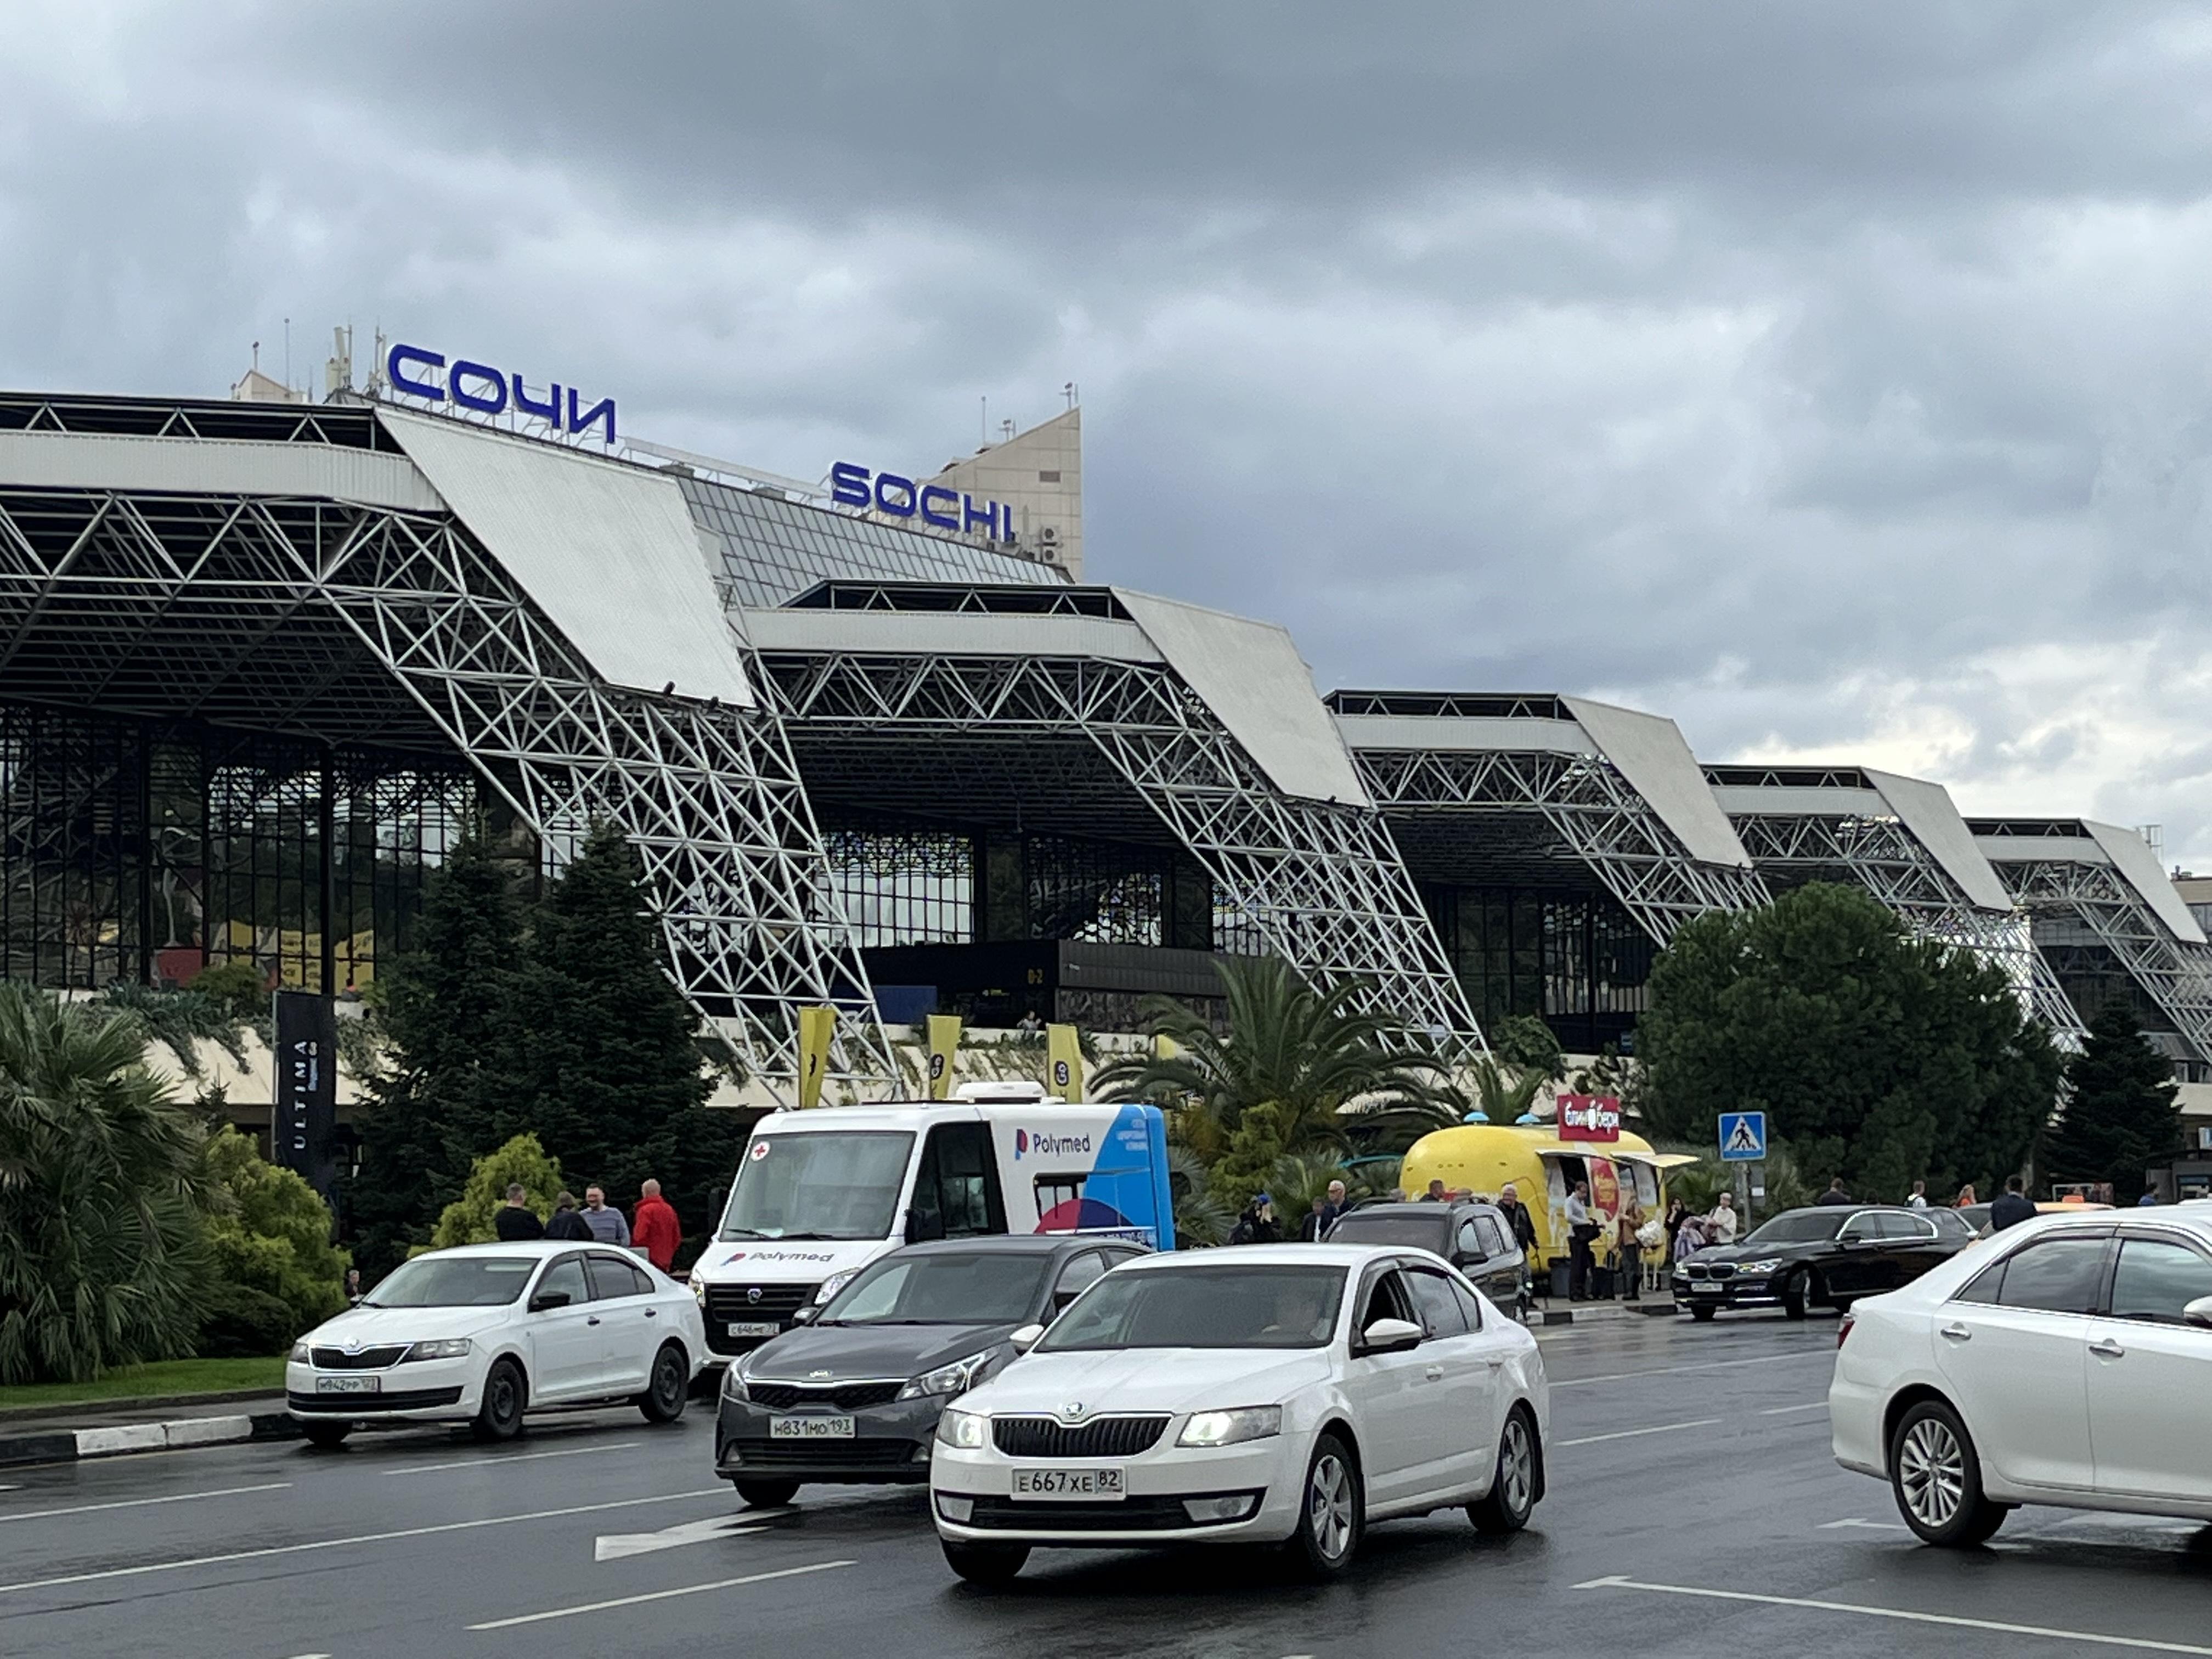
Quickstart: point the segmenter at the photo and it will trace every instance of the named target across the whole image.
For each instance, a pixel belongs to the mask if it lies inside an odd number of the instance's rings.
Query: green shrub
[[[283,1310],[283,1342],[346,1308],[343,1279],[350,1258],[331,1243],[333,1219],[325,1203],[300,1175],[260,1158],[252,1139],[225,1127],[208,1144],[209,1170],[222,1184],[216,1208],[207,1223],[207,1243],[221,1284],[269,1297]],[[202,1357],[224,1357],[208,1350],[204,1326]]]
[[[508,1185],[520,1182],[527,1190],[531,1206],[542,1220],[550,1215],[562,1180],[558,1162],[548,1155],[534,1133],[515,1136],[495,1151],[476,1159],[461,1197],[444,1208],[432,1237],[432,1249],[494,1241],[495,1212],[505,1204]]]
[[[242,1358],[267,1357],[284,1353],[303,1328],[289,1304],[273,1294],[243,1284],[223,1282],[214,1285],[203,1300],[203,1320],[196,1346],[201,1358]]]
[[[234,1019],[253,1024],[267,1018],[270,1009],[270,994],[264,973],[249,962],[233,960],[205,967],[189,981],[186,989],[204,995],[224,1009]]]

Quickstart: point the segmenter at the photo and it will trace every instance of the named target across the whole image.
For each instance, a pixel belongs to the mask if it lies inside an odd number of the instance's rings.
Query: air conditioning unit
[[[1042,530],[1040,538],[1043,543],[1049,544],[1056,543],[1057,539],[1056,529],[1049,526]]]

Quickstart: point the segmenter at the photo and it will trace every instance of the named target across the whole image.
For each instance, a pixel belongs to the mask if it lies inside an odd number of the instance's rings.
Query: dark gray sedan
[[[947,1402],[999,1371],[1016,1356],[1009,1339],[1022,1326],[1047,1323],[1111,1267],[1145,1251],[1127,1240],[1052,1234],[971,1237],[915,1245],[890,1253],[859,1273],[811,1318],[731,1364],[726,1373],[717,1424],[717,1470],[750,1506],[787,1504],[803,1483],[920,1483],[927,1480],[937,1420]]]

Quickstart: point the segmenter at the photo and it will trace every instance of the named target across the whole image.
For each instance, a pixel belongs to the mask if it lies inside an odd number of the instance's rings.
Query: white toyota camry
[[[1304,1571],[1327,1577],[1347,1565],[1370,1522],[1464,1505],[1477,1528],[1499,1533],[1520,1528],[1543,1493],[1548,1391],[1536,1341],[1432,1254],[1356,1245],[1278,1245],[1160,1255],[1127,1262],[1098,1280],[1046,1330],[1017,1334],[1030,1351],[942,1414],[931,1466],[932,1506],[948,1564],[973,1582],[1001,1582],[1019,1571],[1032,1548],[1281,1542]]]
[[[1929,1544],[1966,1547],[1990,1538],[2012,1509],[2028,1503],[2212,1520],[2212,1445],[2201,1432],[2206,1385],[2212,1378],[2212,1206],[2192,1206],[2042,1216],[1979,1243],[1900,1291],[1858,1303],[1845,1318],[1830,1397],[1834,1455],[1844,1467],[1890,1481],[1905,1522]]]
[[[374,1286],[361,1304],[309,1332],[293,1346],[285,1372],[289,1408],[315,1445],[335,1446],[361,1421],[466,1422],[481,1439],[504,1440],[518,1433],[526,1410],[633,1401],[652,1422],[671,1422],[683,1414],[691,1380],[708,1351],[699,1308],[690,1291],[630,1253],[608,1247],[534,1242],[461,1247],[416,1256]]]

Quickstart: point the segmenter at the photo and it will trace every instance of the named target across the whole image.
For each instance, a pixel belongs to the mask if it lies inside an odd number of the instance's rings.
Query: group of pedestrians
[[[602,1186],[587,1186],[580,1207],[574,1195],[564,1189],[556,1195],[551,1217],[543,1221],[530,1206],[527,1190],[521,1183],[512,1183],[495,1218],[495,1233],[501,1242],[523,1242],[540,1239],[609,1243],[634,1249],[663,1273],[671,1272],[683,1234],[675,1210],[662,1196],[659,1182],[649,1178],[641,1183],[634,1219],[607,1202]]]

